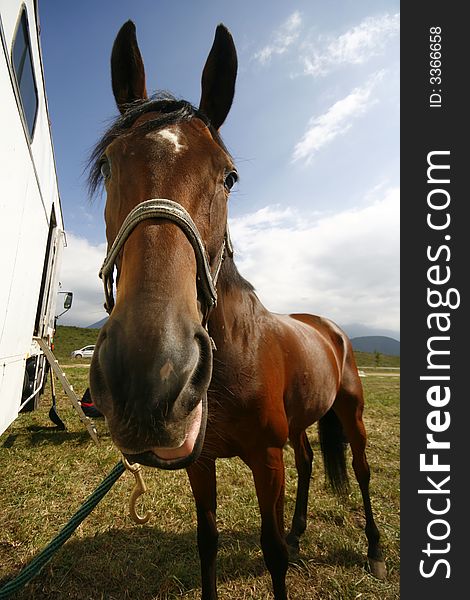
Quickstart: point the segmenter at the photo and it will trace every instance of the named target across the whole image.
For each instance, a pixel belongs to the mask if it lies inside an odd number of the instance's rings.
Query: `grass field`
[[[55,344],[54,352],[60,363],[73,363],[74,360],[70,358],[71,352],[91,344],[95,344],[99,333],[99,329],[89,329],[70,326],[58,326],[54,340]],[[388,367],[399,368],[400,364],[400,357],[381,354],[377,356],[371,353],[355,351],[355,355],[357,364],[362,367]],[[80,362],[90,362],[86,360],[80,359]]]
[[[71,352],[79,349],[87,345],[95,344],[98,337],[99,331],[98,329],[89,329],[70,326],[58,326],[54,338],[54,354],[61,364],[73,361],[70,356]],[[86,360],[80,359],[80,362],[91,362]]]
[[[134,525],[127,515],[127,502],[134,483],[128,474],[123,475],[106,497],[34,581],[18,595],[18,599],[129,600],[200,599],[199,566],[195,538],[195,511],[185,472],[165,472],[144,468],[148,491],[141,509],[150,508],[154,514],[150,522],[143,526]],[[381,531],[389,576],[386,582],[376,581],[365,569],[366,542],[362,504],[358,487],[354,481],[350,497],[342,504],[325,488],[316,427],[310,429],[310,438],[316,457],[309,507],[309,521],[298,561],[289,568],[288,581],[291,600],[339,599],[344,600],[399,599],[399,377],[371,375],[363,379],[366,395],[366,424],[369,434],[368,456],[372,471],[372,498],[377,523]],[[20,416],[0,438],[0,581],[10,578],[53,538],[119,459],[102,420],[96,420],[101,444],[96,448],[63,393],[59,391],[59,411],[68,428],[65,432],[56,431],[47,416],[49,406],[46,395],[39,411]],[[250,472],[238,459],[218,461],[218,522],[220,533],[218,565],[219,598],[263,600],[272,597],[270,579],[265,569],[259,544],[259,514]],[[286,494],[286,524],[293,513],[296,479],[292,450],[288,446],[285,451],[287,483]],[[66,373],[79,395],[87,388],[88,367],[69,367]]]
[[[394,356],[381,354],[377,357],[372,353],[364,352],[355,350],[354,352],[356,360],[358,366],[363,367],[372,367],[380,369],[384,367],[391,368],[400,368],[400,356]]]

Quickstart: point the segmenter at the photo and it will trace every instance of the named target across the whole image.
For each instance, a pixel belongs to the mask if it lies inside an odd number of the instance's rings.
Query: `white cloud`
[[[71,324],[81,326],[87,326],[102,319],[106,314],[103,307],[104,299],[103,284],[97,275],[106,254],[106,243],[95,245],[83,238],[68,232],[67,237],[67,246],[64,250],[60,280],[64,291],[72,291],[74,295],[72,308],[59,320],[59,324]]]
[[[336,38],[329,36],[319,36],[315,42],[307,42],[303,44],[302,60],[304,73],[314,76],[323,76],[339,65],[350,64],[362,64],[372,57],[381,53],[390,39],[398,34],[400,16],[398,12],[392,15],[388,14],[376,17],[367,17],[359,25],[355,26]]]
[[[271,43],[265,46],[254,55],[255,60],[256,60],[263,65],[268,63],[273,55],[277,54],[279,55],[284,54],[291,45],[298,39],[302,20],[300,13],[296,11],[288,17],[288,19],[273,33]]]
[[[377,83],[383,76],[383,70],[370,78],[364,86],[355,88],[349,95],[331,105],[324,114],[310,119],[307,130],[300,141],[296,144],[293,155],[293,161],[304,160],[309,163],[317,151],[337,137],[344,134],[351,128],[353,120],[364,114],[376,101],[372,97],[372,92]]]
[[[380,190],[381,197],[365,206],[327,216],[311,216],[307,218],[291,208],[271,207],[240,218],[233,218],[230,223],[236,261],[242,275],[253,283],[260,298],[270,310],[283,313],[296,312],[310,312],[328,317],[341,324],[357,322],[373,327],[399,330],[399,193],[397,189]]]

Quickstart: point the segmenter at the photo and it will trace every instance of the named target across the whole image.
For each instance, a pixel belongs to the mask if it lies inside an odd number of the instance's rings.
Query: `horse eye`
[[[101,163],[100,170],[102,175],[105,179],[109,178],[111,173],[111,169],[109,161],[105,158],[104,157],[101,161]]]
[[[225,176],[224,181],[224,185],[227,191],[230,191],[234,185],[238,180],[238,175],[236,171],[229,171]]]

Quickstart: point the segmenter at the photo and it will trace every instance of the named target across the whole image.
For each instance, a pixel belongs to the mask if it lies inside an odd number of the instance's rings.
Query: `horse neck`
[[[228,346],[244,344],[249,342],[253,343],[255,335],[255,323],[259,321],[260,314],[269,314],[258,298],[252,286],[239,273],[232,258],[227,257],[222,266],[217,287],[218,295],[218,303],[211,316],[209,323],[209,333],[214,340],[218,348],[222,351]]]

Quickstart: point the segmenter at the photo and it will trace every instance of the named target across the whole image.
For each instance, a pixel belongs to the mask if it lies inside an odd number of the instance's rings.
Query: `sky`
[[[238,1],[210,0],[169,2],[164,0],[63,2],[40,0],[41,41],[52,131],[67,240],[61,275],[62,289],[74,291],[74,306],[58,323],[87,326],[104,318],[102,286],[97,274],[106,252],[104,216],[105,197],[88,198],[84,168],[92,147],[117,113],[110,82],[110,53],[115,36],[125,20],[133,19],[146,71],[148,91],[165,90],[199,105],[201,73],[218,23],[223,22],[232,33],[238,53],[238,74],[234,104],[220,132],[236,163],[241,178],[230,198],[229,223],[235,249],[235,261],[242,275],[253,283],[262,302],[273,312],[307,312],[326,316],[349,329],[350,334],[384,334],[399,338],[399,2],[387,0]]]

